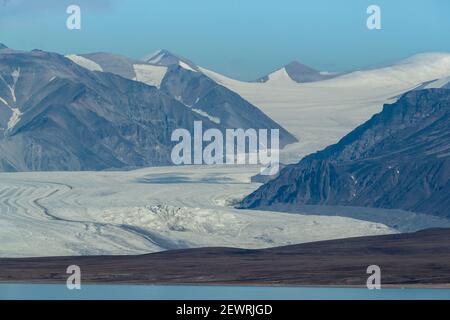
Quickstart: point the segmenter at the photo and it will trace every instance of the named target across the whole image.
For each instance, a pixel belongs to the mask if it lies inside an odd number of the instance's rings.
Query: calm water
[[[81,290],[70,291],[64,286],[58,285],[0,284],[0,299],[61,299],[65,300],[104,299],[168,300],[195,300],[208,299],[213,300],[228,299],[239,300],[252,299],[259,300],[324,299],[335,299],[339,300],[358,299],[391,299],[395,300],[402,299],[450,299],[450,289],[392,289],[370,290],[362,288],[323,288],[301,287],[236,287],[214,286],[169,286],[125,285],[88,285],[82,286]]]

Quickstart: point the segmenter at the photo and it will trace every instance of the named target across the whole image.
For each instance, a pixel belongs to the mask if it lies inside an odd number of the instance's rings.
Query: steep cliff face
[[[306,204],[343,205],[402,209],[445,217],[450,217],[450,90],[442,89],[430,89],[410,92],[406,94],[397,102],[391,105],[386,105],[381,113],[374,116],[368,121],[343,138],[340,142],[305,158],[297,164],[289,166],[282,171],[278,178],[264,185],[242,201],[241,208],[254,208],[269,207],[274,204],[285,204],[291,206]]]

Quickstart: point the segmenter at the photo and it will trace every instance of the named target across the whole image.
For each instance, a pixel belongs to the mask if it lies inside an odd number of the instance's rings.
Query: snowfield
[[[236,210],[230,206],[259,185],[250,183],[250,175],[257,172],[258,168],[228,166],[189,166],[152,168],[126,172],[73,172],[0,174],[0,257],[114,254],[137,254],[172,249],[211,246],[222,246],[248,248],[263,248],[321,240],[368,235],[388,234],[398,232],[382,224],[341,217],[315,216],[259,211]]]

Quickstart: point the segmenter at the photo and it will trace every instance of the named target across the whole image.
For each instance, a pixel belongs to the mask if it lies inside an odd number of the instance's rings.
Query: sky
[[[23,0],[0,0],[0,42],[12,48],[24,50],[39,49],[67,54],[105,51],[124,55],[134,58],[141,58],[161,48],[167,49],[189,59],[197,64],[235,78],[245,80],[254,80],[294,60],[323,71],[348,71],[392,63],[417,53],[441,51],[450,52],[450,0],[444,0],[221,0]],[[78,4],[81,9],[81,30],[68,30],[66,26],[67,14],[66,9],[69,4]],[[381,10],[381,30],[369,30],[366,25],[368,5],[377,4]]]

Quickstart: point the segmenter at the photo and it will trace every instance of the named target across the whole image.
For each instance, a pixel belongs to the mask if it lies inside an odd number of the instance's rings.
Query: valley
[[[222,246],[255,249],[315,241],[358,236],[390,234],[398,231],[381,223],[358,220],[349,217],[306,215],[235,209],[233,205],[256,188],[259,184],[250,183],[250,176],[260,171],[257,166],[184,166],[151,168],[125,172],[52,172],[30,173],[0,173],[0,225],[1,257],[14,257],[86,255],[138,254],[168,250],[212,246]]]

